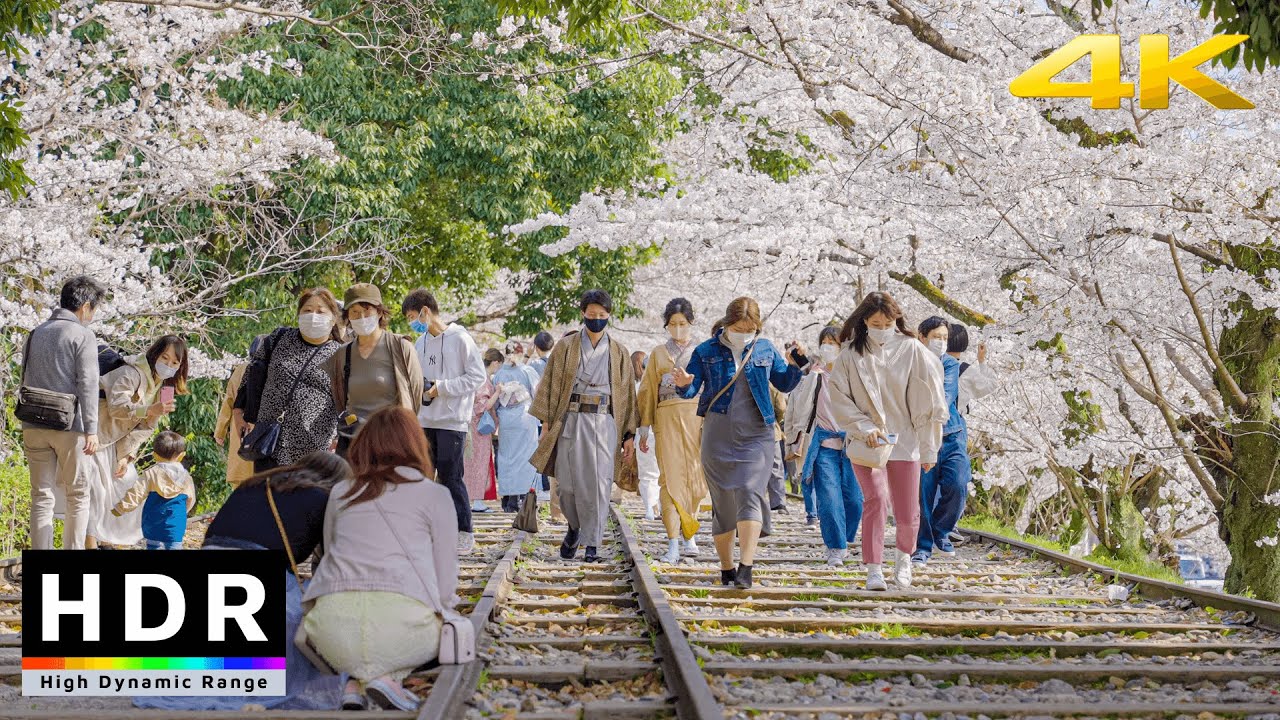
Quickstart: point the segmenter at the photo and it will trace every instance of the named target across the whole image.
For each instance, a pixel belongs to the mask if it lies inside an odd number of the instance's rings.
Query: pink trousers
[[[862,540],[863,562],[867,564],[883,564],[884,531],[889,503],[891,501],[896,525],[896,548],[909,554],[915,550],[920,520],[920,463],[913,461],[899,461],[889,460],[886,468],[871,468],[855,464],[853,468],[864,497],[862,524]]]

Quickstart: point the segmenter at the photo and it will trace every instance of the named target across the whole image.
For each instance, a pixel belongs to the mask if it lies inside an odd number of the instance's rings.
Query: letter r
[[[257,577],[247,574],[232,573],[230,574],[209,574],[208,579],[208,637],[211,642],[221,642],[226,640],[226,621],[233,618],[240,627],[241,632],[248,641],[262,642],[268,639],[252,616],[265,604],[265,588]],[[243,588],[247,594],[246,602],[242,605],[229,607],[226,603],[226,589],[233,586]]]

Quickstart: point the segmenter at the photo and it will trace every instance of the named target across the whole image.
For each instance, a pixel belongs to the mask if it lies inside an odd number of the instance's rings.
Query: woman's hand
[[[113,473],[113,477],[116,479],[120,479],[125,475],[130,460],[128,457],[124,457],[117,460]]]
[[[485,410],[490,410],[494,408],[498,401],[498,394],[495,389],[495,392],[490,395],[484,406]]]
[[[922,472],[927,472],[931,470],[935,467],[935,463],[922,463],[921,468]]]
[[[865,441],[867,446],[870,448],[876,448],[887,442],[887,436],[881,431],[877,429],[868,434]]]
[[[806,348],[801,342],[795,341],[791,350],[785,353],[785,358],[787,363],[793,365],[798,365],[793,356],[792,352],[806,358],[808,355]]]
[[[693,381],[693,376],[683,368],[677,367],[673,369],[671,374],[674,385],[678,388],[687,388]]]
[[[634,438],[626,440],[623,444],[623,459],[628,462],[632,457],[634,453]]]
[[[979,344],[977,352],[977,360],[979,364],[985,363],[987,354],[987,347],[985,342]]]
[[[649,451],[649,440],[648,435],[643,435],[640,439],[639,443],[640,451],[647,454]]]

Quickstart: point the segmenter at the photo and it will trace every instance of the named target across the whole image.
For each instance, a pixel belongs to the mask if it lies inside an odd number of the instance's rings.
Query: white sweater
[[[486,376],[482,354],[466,329],[456,324],[449,324],[439,337],[424,333],[415,343],[425,380],[424,389],[429,388],[434,380],[438,394],[429,406],[420,406],[418,412],[420,427],[466,432],[468,428],[473,409],[474,395],[485,382]]]
[[[887,434],[897,434],[898,438],[889,455],[889,460],[936,463],[942,436],[941,431],[949,416],[943,385],[940,360],[923,344],[911,337],[896,333],[883,347],[868,339],[869,351],[860,355],[848,343],[833,366],[830,394],[833,413],[851,443],[864,442],[868,434],[877,429]],[[851,375],[856,375],[857,382],[851,382]]]

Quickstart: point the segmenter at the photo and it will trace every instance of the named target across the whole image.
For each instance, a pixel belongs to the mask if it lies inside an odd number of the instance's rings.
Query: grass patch
[[[1101,547],[1081,559],[1099,564],[1120,572],[1182,585],[1183,581],[1177,572],[1147,558],[1123,558],[1114,556]],[[976,515],[961,519],[960,526],[964,529],[975,530],[1006,538],[1020,541],[1062,554],[1068,554],[1068,548],[1058,541],[1040,536],[1021,534],[1011,527],[989,516],[983,515]],[[1094,575],[1101,582],[1109,582],[1111,578]]]
[[[883,637],[893,639],[919,636],[921,634],[919,630],[907,627],[899,623],[882,623],[878,624],[864,624],[848,627],[846,632],[880,633]]]
[[[707,589],[694,589],[687,592],[687,597],[701,599],[706,599],[711,597],[711,592]]]
[[[792,596],[792,600],[798,602],[820,602],[829,598],[828,596],[815,593],[801,593]]]

